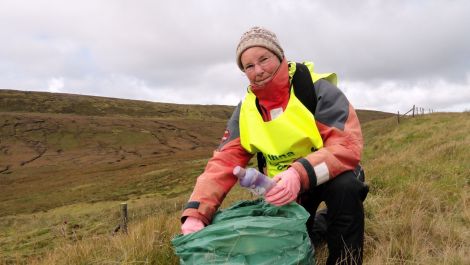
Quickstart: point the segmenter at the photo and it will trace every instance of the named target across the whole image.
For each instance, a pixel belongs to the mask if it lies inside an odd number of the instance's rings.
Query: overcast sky
[[[470,1],[464,0],[355,1],[261,0],[199,0],[189,1],[167,0],[82,0],[78,1],[50,0],[0,0],[0,89],[59,92],[153,101],[158,102],[235,105],[242,99],[248,82],[235,63],[235,50],[242,33],[252,26],[258,25],[275,31],[289,61],[313,61],[317,72],[336,72],[339,77],[339,86],[356,108],[404,113],[414,105],[439,111],[470,111]]]

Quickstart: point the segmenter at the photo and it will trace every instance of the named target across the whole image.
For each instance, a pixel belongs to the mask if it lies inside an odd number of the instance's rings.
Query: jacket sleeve
[[[323,148],[312,153],[303,158],[299,159],[291,165],[298,171],[301,177],[302,186],[302,190],[306,190],[310,188],[321,184],[348,170],[353,170],[359,164],[363,147],[363,140],[359,120],[354,109],[345,96],[337,87],[326,80],[321,79],[314,83],[315,92],[317,97],[317,104],[314,115],[316,120],[316,124],[323,141]]]
[[[227,124],[227,127],[220,145],[214,152],[212,157],[208,162],[204,171],[197,179],[196,184],[188,202],[182,214],[182,222],[189,216],[195,217],[203,221],[206,225],[210,224],[213,216],[221,204],[227,194],[238,180],[232,173],[235,166],[240,166],[245,167],[252,156],[241,146],[239,132],[239,117],[241,104],[239,104],[235,110]]]

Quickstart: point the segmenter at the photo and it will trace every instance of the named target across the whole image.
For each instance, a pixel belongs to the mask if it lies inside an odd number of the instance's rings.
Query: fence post
[[[400,122],[400,115],[398,110],[397,115],[397,121],[399,125]]]
[[[121,213],[120,228],[122,233],[126,233],[127,235],[127,226],[128,218],[127,203],[121,203],[120,207],[121,209]]]
[[[413,118],[415,115],[415,105],[413,105],[412,111],[413,109],[412,116]]]

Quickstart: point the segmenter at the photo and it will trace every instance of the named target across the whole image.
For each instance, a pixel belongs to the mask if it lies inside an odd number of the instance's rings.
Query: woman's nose
[[[256,64],[255,63],[254,68],[256,75],[259,75],[263,73],[264,71],[264,70],[260,65]]]

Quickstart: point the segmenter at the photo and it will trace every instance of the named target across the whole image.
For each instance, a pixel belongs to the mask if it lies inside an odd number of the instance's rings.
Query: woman
[[[353,258],[356,265],[362,263],[362,252],[364,232],[364,215],[362,202],[366,193],[364,185],[358,180],[354,171],[359,165],[363,144],[362,135],[358,118],[355,111],[342,92],[335,85],[337,75],[331,74],[322,75],[313,73],[313,63],[297,64],[286,60],[284,53],[275,34],[269,30],[258,27],[254,27],[243,34],[237,47],[237,63],[241,71],[245,73],[250,83],[245,99],[238,105],[229,121],[220,145],[208,163],[206,169],[198,178],[194,190],[182,215],[182,230],[184,234],[195,232],[210,224],[212,217],[226,195],[237,181],[231,170],[236,166],[245,167],[254,154],[261,153],[266,161],[266,173],[276,181],[276,185],[265,195],[265,200],[273,205],[280,206],[296,201],[312,214],[307,226],[311,239],[315,243],[324,235],[328,244],[329,254],[327,264],[335,264],[338,260],[349,264]],[[293,85],[294,74],[305,68],[310,77],[303,81],[312,83],[315,97],[306,100],[314,102],[316,107],[309,110],[303,100],[297,97],[298,91]],[[328,212],[317,216],[326,218],[325,229],[319,229],[318,221],[314,228],[316,210],[322,200],[327,204]]]

